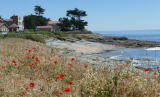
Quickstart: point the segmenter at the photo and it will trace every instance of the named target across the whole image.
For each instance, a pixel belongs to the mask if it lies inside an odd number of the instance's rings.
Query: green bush
[[[63,33],[59,31],[55,31],[54,33],[55,35],[59,35],[61,37],[70,37],[68,35]]]
[[[29,39],[33,41],[36,41],[41,43],[45,43],[44,39],[40,36],[36,35],[28,35],[30,34],[24,36],[25,39]]]

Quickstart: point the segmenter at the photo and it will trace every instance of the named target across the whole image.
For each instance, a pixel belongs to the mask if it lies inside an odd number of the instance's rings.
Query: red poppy
[[[71,63],[68,63],[68,65],[71,65]]]
[[[31,52],[31,50],[28,51]]]
[[[144,69],[143,71],[147,72],[149,69]]]
[[[14,47],[9,47],[12,48]]]
[[[64,91],[67,92],[71,92],[71,89],[69,88],[65,88]]]
[[[17,66],[17,64],[14,65]]]
[[[151,68],[148,68],[148,70],[151,70]]]
[[[69,81],[68,84],[72,84],[72,81]]]
[[[9,63],[11,62],[6,62]]]
[[[30,78],[30,80],[33,80],[33,78]]]
[[[32,65],[29,66],[32,67]]]
[[[52,55],[55,56],[55,54]]]
[[[41,79],[46,79],[43,77],[41,77]]]
[[[139,76],[139,74],[136,75]]]
[[[62,89],[64,88],[63,86]]]
[[[38,51],[37,49],[36,51]]]
[[[107,67],[103,68],[106,69],[106,68]]]
[[[11,62],[16,63],[16,61],[14,60]]]
[[[60,91],[59,96],[63,95]]]
[[[130,58],[130,60],[133,60],[133,58]]]
[[[32,49],[34,49],[33,47]]]
[[[127,67],[127,64],[123,65],[126,67]]]
[[[48,58],[49,60],[51,59],[49,58]]]
[[[10,46],[9,44],[8,46]]]
[[[26,92],[22,92],[22,95],[25,95]]]
[[[27,50],[29,49],[24,49]]]
[[[62,55],[58,56],[61,57],[61,56]]]
[[[4,68],[4,66],[1,67]]]
[[[28,90],[28,88],[24,88],[26,89],[27,92]]]
[[[88,66],[85,66],[86,69]]]
[[[22,62],[23,65],[25,62]]]
[[[48,79],[48,81],[51,81],[51,79]]]
[[[37,64],[36,62],[35,64]]]
[[[117,68],[114,69],[117,70]]]
[[[29,83],[30,87],[34,87],[34,83],[30,83],[30,85]]]
[[[56,64],[57,64],[57,61],[53,62]]]
[[[36,57],[32,56],[32,60],[33,59]]]
[[[63,74],[61,74],[55,78],[60,78],[65,79],[65,78]]]
[[[37,57],[36,60],[37,61],[39,62],[39,59]]]
[[[26,48],[28,48],[27,46]]]
[[[156,71],[154,74],[155,75],[157,75]]]
[[[74,58],[71,58],[71,61],[74,61]]]
[[[73,67],[73,65],[70,66]]]

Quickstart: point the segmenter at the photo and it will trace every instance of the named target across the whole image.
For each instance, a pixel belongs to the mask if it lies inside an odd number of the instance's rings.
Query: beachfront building
[[[53,26],[37,26],[37,31],[46,31],[50,32],[54,31],[52,27]]]
[[[0,23],[0,31],[4,32],[8,32],[9,31],[8,26],[6,23]]]
[[[0,23],[4,23],[8,25],[9,32],[10,31],[15,31],[24,30],[24,26],[22,22],[22,17],[17,16],[13,15],[13,16],[9,18],[11,19],[4,20],[0,20]]]
[[[60,23],[62,22],[56,21],[48,21],[47,24],[47,26],[52,26],[52,29],[55,31],[60,31],[62,29],[60,27],[55,24]]]

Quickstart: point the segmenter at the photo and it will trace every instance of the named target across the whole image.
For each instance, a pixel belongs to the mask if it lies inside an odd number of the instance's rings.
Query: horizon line
[[[105,31],[141,31],[139,30],[102,30]],[[160,29],[147,29],[150,30],[160,30]],[[91,31],[92,31],[92,30],[91,29]],[[97,29],[97,31],[98,31],[98,30]]]

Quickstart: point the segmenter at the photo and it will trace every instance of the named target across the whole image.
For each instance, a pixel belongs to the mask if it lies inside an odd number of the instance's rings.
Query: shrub
[[[40,36],[36,35],[25,35],[24,37],[25,39],[29,39],[33,41],[36,41],[41,43],[45,43],[44,39]]]

